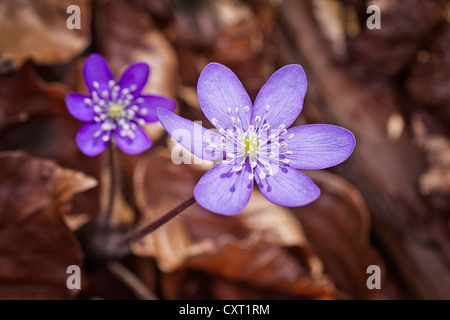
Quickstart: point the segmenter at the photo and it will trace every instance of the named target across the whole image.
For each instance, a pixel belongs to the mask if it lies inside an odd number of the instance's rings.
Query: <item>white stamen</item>
[[[288,139],[292,139],[294,136],[294,134],[292,133],[286,138]]]
[[[103,141],[105,142],[109,141],[110,137],[109,135],[103,135],[102,138]]]
[[[237,166],[234,166],[233,169],[234,172],[238,172],[242,170],[243,166],[241,165]]]
[[[92,85],[93,87],[98,90],[100,86],[99,87],[99,82],[95,81],[92,83]]]
[[[265,174],[262,170],[259,175],[260,179],[262,179],[262,180],[266,178],[266,172]]]
[[[148,109],[144,108],[142,108],[141,110],[140,108],[139,114],[143,116],[146,116],[148,113]]]
[[[253,180],[254,176],[253,172],[252,174],[251,172],[248,176],[249,180]]]
[[[218,120],[216,118],[212,118],[212,120],[211,120],[213,125],[216,126],[218,125]]]
[[[229,106],[227,109],[227,114],[230,115],[231,115],[231,109]]]
[[[287,155],[291,155],[294,153],[291,151],[286,151],[285,154]]]
[[[102,97],[106,99],[107,98],[109,97],[109,92],[107,90],[103,90],[102,93]]]
[[[265,108],[266,112],[270,111],[269,110],[269,106],[268,104]]]
[[[84,103],[90,106],[92,105],[92,100],[88,99],[90,98],[85,98],[84,101]]]
[[[267,123],[262,126],[262,130],[267,131],[270,127],[271,126]]]
[[[239,108],[237,107],[236,106],[235,111],[236,115],[240,114],[239,113]]]
[[[255,123],[259,124],[261,120],[261,117],[260,116],[256,116],[255,119]]]
[[[132,84],[130,87],[130,91],[132,92],[137,90],[137,85],[136,84]]]
[[[282,163],[289,164],[290,162],[290,160],[288,159],[284,159],[280,161],[284,162]]]
[[[96,114],[98,114],[102,113],[103,109],[96,105],[93,109]]]
[[[249,106],[245,106],[244,109],[245,112],[248,113],[250,109]]]
[[[112,80],[112,79],[108,81],[108,86],[109,88],[113,88],[115,85],[116,84],[114,80]]]

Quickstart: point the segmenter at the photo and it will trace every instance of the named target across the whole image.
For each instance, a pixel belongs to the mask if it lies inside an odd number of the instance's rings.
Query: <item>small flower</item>
[[[127,68],[116,83],[108,65],[104,58],[97,54],[92,54],[86,59],[83,69],[83,73],[86,86],[90,94],[86,95],[79,93],[71,93],[67,95],[65,101],[71,115],[77,119],[86,122],[79,131],[76,138],[77,145],[83,153],[89,156],[95,156],[103,152],[110,141],[114,142],[125,152],[129,154],[138,154],[151,147],[152,142],[145,132],[140,126],[157,121],[156,108],[160,107],[167,110],[175,110],[175,103],[166,97],[155,95],[144,95],[140,93],[147,82],[150,70],[146,63],[135,63]]]
[[[249,201],[255,180],[261,192],[269,201],[282,206],[292,207],[305,205],[317,199],[321,191],[310,178],[296,169],[323,169],[339,164],[349,157],[355,146],[355,140],[352,132],[340,127],[322,124],[303,125],[288,129],[301,112],[307,87],[306,75],[300,65],[288,65],[275,72],[262,88],[253,104],[238,78],[231,70],[221,64],[211,63],[202,71],[198,83],[198,100],[205,115],[219,132],[208,130],[189,120],[180,117],[172,112],[158,108],[157,114],[166,131],[184,147],[198,157],[206,160],[223,161],[205,174],[199,181],[194,190],[195,199],[204,208],[220,214],[234,215],[243,209]],[[186,133],[180,137],[180,132]]]

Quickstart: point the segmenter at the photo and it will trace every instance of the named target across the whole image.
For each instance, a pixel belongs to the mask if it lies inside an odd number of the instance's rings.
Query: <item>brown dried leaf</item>
[[[257,287],[269,289],[309,298],[334,297],[338,296],[332,284],[323,276],[321,263],[315,255],[311,253],[311,249],[303,233],[302,227],[289,210],[275,205],[267,201],[260,193],[255,190],[249,203],[243,211],[233,218],[208,214],[205,218],[194,212],[186,222],[194,234],[196,242],[190,249],[190,257],[186,264],[195,269],[206,271],[232,281],[242,281]],[[208,228],[210,233],[214,233],[214,236],[197,237],[201,234],[208,234],[202,228]],[[292,254],[286,247],[295,248],[296,254]],[[228,224],[223,223],[229,218]],[[205,220],[209,220],[206,225]]]
[[[101,157],[87,157],[80,152],[75,142],[75,135],[82,124],[70,115],[66,107],[64,99],[66,94],[62,86],[45,84],[42,80],[38,78],[30,64],[26,64],[21,70],[0,77],[0,150],[22,150],[31,155],[54,160],[62,166],[78,170],[95,177],[98,175]],[[74,200],[74,212],[95,215],[98,210],[98,188],[76,196]]]
[[[253,6],[243,1],[223,0],[225,1],[200,1],[194,6],[187,3],[179,2],[174,5],[175,22],[174,27],[174,42],[180,62],[180,74],[185,85],[195,86],[200,72],[209,61],[215,61],[225,64],[235,72],[244,85],[251,97],[255,97],[267,75],[271,71],[275,48],[270,45],[270,33],[275,20],[275,13],[272,7],[265,1],[257,1]]]
[[[170,155],[166,149],[157,149],[152,152],[151,156],[144,158],[137,164],[134,172],[133,181],[134,196],[137,207],[142,216],[141,220],[138,226],[142,226],[150,223],[175,207],[185,199],[192,195],[192,190],[189,185],[184,184],[183,180],[191,181],[192,173],[183,170],[171,162]],[[131,250],[138,255],[155,257],[161,270],[168,272],[172,271],[180,267],[186,259],[191,241],[184,224],[181,219],[177,218],[171,221],[133,245]],[[183,214],[189,214],[189,209]]]
[[[385,274],[384,263],[369,241],[370,223],[370,218],[368,210],[362,197],[355,187],[342,178],[325,171],[307,172],[321,189],[321,195],[318,200],[305,207],[293,208],[293,211],[303,225],[308,238],[324,264],[325,270],[330,276],[337,287],[357,299],[371,299],[383,297],[378,290],[369,290],[366,285],[366,281],[369,275],[365,273],[368,266],[374,264],[379,265],[382,270],[383,281],[385,280]],[[385,281],[381,287],[384,289]]]
[[[51,65],[67,62],[84,50],[90,42],[90,6],[88,0],[45,0],[37,1],[26,0],[22,1],[0,1],[0,31],[0,60],[11,60],[16,69],[20,68],[26,59],[31,59],[38,64]],[[81,29],[75,29],[71,30],[67,28],[66,22],[70,15],[65,12],[70,5],[79,5],[81,13]]]
[[[17,152],[0,153],[0,299],[58,299],[69,298],[75,294],[77,290],[69,290],[66,285],[68,275],[66,271],[68,266],[73,265],[81,266],[82,260],[82,254],[72,233],[62,219],[62,214],[67,214],[69,201],[74,194],[92,188],[97,184],[95,180],[79,172],[62,168],[51,161],[30,157],[23,153]]]

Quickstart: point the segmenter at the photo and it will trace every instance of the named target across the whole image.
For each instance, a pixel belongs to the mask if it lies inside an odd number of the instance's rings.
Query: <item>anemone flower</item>
[[[76,142],[80,150],[88,156],[95,156],[103,152],[110,142],[116,143],[123,152],[130,154],[138,154],[151,147],[152,142],[145,132],[140,126],[157,121],[156,108],[160,107],[167,110],[174,110],[175,106],[173,101],[163,96],[142,94],[142,90],[146,84],[149,76],[149,66],[144,63],[137,63],[130,65],[116,82],[108,65],[104,58],[97,54],[91,54],[84,63],[83,74],[85,83],[90,95],[78,93],[71,93],[67,95],[65,100],[69,111],[73,117],[84,122],[76,137]]]
[[[321,192],[310,178],[296,169],[322,169],[337,165],[349,157],[355,146],[355,138],[351,132],[341,127],[323,124],[303,125],[289,128],[299,115],[302,109],[307,86],[305,73],[300,65],[287,65],[275,72],[261,89],[253,104],[238,78],[229,68],[217,63],[210,63],[202,72],[198,81],[198,100],[205,116],[217,130],[207,130],[200,125],[161,108],[157,109],[158,117],[167,132],[185,148],[201,159],[212,160],[219,163],[201,178],[194,189],[194,197],[199,204],[206,209],[219,214],[234,215],[241,211],[249,201],[255,180],[261,192],[269,201],[282,206],[293,207],[305,205],[317,199]]]

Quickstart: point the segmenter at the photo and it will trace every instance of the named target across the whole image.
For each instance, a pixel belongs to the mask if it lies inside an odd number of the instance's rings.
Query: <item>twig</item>
[[[110,261],[107,266],[110,271],[118,278],[132,289],[132,290],[139,299],[144,300],[159,300],[148,287],[127,268],[121,264],[115,261]]]

